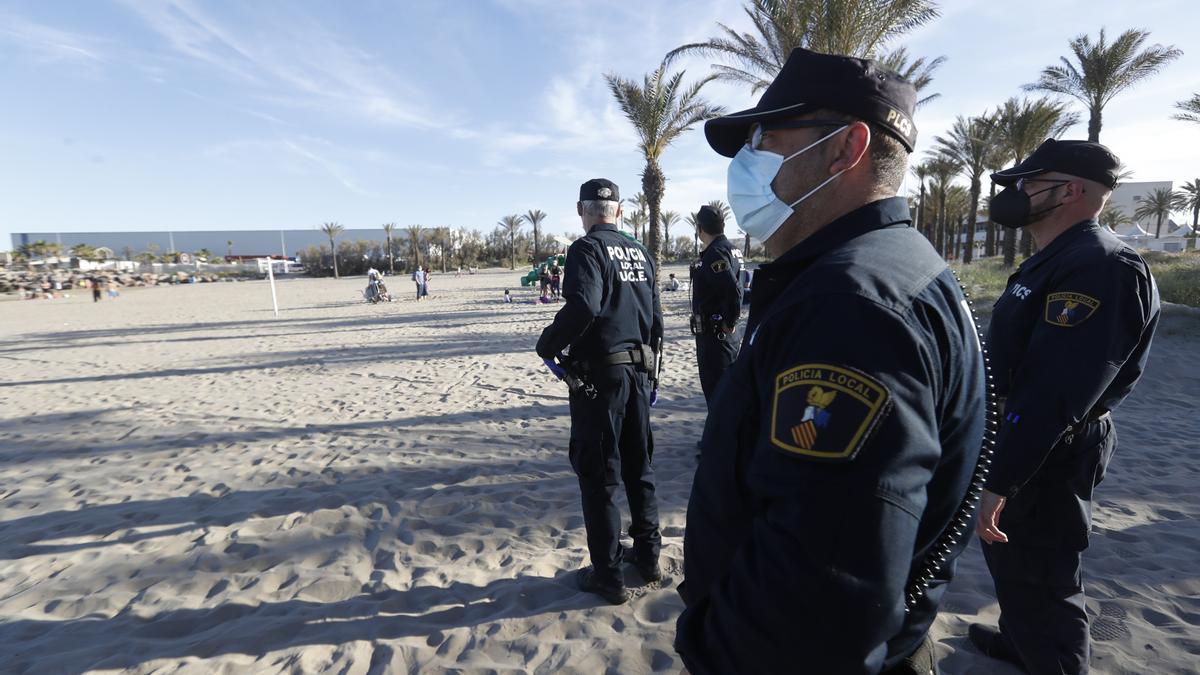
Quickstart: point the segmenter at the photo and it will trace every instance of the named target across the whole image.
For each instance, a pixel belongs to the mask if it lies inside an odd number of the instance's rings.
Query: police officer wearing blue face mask
[[[953,274],[924,237],[912,228],[908,203],[897,196],[915,140],[915,88],[873,61],[795,50],[755,108],[709,121],[704,131],[712,148],[734,160],[729,167],[729,199],[740,228],[762,241],[774,261],[757,270],[742,352],[722,380],[708,418],[687,514],[682,595],[687,606],[677,623],[676,648],[691,673],[926,673],[937,671],[932,642],[927,635],[966,538],[979,487],[987,392],[984,355],[969,307]]]
[[[970,626],[969,637],[985,654],[1019,664],[1032,674],[1088,672],[1089,630],[1082,584],[1081,551],[1088,546],[1093,492],[1103,478],[1117,441],[1110,412],[1129,395],[1143,372],[1160,309],[1157,289],[1146,262],[1095,220],[1118,181],[1119,160],[1100,143],[1050,139],[1019,165],[992,175],[992,181],[1004,188],[991,202],[991,216],[1004,227],[1028,227],[1040,249],[1009,278],[1006,291],[996,302],[988,334],[998,395],[1005,397],[995,455],[976,525],[1001,609],[999,629],[977,624]]]
[[[615,223],[621,214],[618,186],[607,179],[593,179],[582,184],[577,208],[586,234],[568,248],[563,298],[566,303],[542,333],[535,349],[553,373],[570,384],[571,427],[569,449],[570,464],[578,477],[591,566],[580,570],[576,580],[581,590],[599,595],[611,603],[620,605],[630,598],[619,566],[623,560],[631,562],[646,583],[662,579],[658,561],[661,545],[654,473],[652,468],[653,442],[648,411],[657,398],[657,355],[663,333],[663,322],[653,260],[641,244],[620,234]],[[624,483],[632,521],[629,531],[634,547],[629,551],[620,545],[621,513],[612,500],[620,481]]]

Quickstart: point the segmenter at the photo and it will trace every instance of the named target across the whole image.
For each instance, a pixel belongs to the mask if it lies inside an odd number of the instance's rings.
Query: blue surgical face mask
[[[752,237],[765,243],[792,214],[796,206],[843,173],[845,169],[833,175],[790,204],[781,201],[772,189],[772,183],[784,163],[804,153],[829,139],[849,126],[844,125],[815,142],[786,157],[777,153],[756,149],[761,139],[761,127],[755,130],[753,139],[740,150],[729,165],[727,180],[729,203],[737,221],[738,227]]]

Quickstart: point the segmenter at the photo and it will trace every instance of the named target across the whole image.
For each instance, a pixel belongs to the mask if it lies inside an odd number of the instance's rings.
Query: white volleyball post
[[[278,318],[278,306],[273,271],[272,259],[269,257],[267,258],[268,276],[270,285],[274,316]]]

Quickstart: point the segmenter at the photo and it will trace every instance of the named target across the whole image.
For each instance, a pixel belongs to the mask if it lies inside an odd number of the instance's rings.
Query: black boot
[[[630,596],[622,581],[606,583],[598,579],[593,568],[589,566],[578,571],[576,579],[579,590],[599,595],[611,604],[617,605],[624,604]]]
[[[653,583],[661,581],[663,577],[659,567],[657,559],[650,560],[637,555],[631,548],[621,546],[619,550],[619,561],[626,562],[632,564],[646,583]]]
[[[1018,654],[1013,650],[1008,641],[998,629],[987,625],[975,623],[970,625],[968,629],[968,636],[971,642],[986,656],[1013,664],[1025,672],[1025,668]]]

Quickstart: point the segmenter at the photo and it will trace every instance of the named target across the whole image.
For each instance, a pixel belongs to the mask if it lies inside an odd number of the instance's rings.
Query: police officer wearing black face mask
[[[687,515],[682,595],[687,605],[677,624],[676,648],[691,673],[930,673],[937,666],[928,632],[969,530],[985,428],[986,384],[984,354],[963,291],[944,261],[913,227],[907,202],[897,196],[915,140],[915,88],[875,62],[796,49],[755,108],[709,121],[705,129],[710,146],[729,158],[729,200],[740,227],[764,243],[774,261],[758,269],[742,351],[719,385],[705,429]]]
[[[706,403],[711,402],[717,384],[736,356],[737,348],[733,335],[741,311],[742,295],[740,276],[742,265],[741,254],[724,234],[724,217],[710,205],[700,206],[695,218],[698,238],[705,246],[698,261],[691,268],[692,308],[691,329],[696,338],[697,359],[700,380]]]
[[[977,527],[1001,609],[999,630],[979,624],[971,625],[970,638],[986,654],[1022,665],[1031,674],[1088,672],[1089,632],[1082,585],[1081,551],[1088,546],[1093,491],[1103,478],[1117,441],[1110,412],[1130,394],[1143,371],[1159,313],[1159,294],[1146,262],[1095,220],[1117,182],[1119,161],[1106,147],[1094,142],[1046,140],[1024,163],[992,175],[992,181],[1005,188],[991,202],[991,217],[1008,228],[1028,226],[1040,250],[1009,278],[1007,288],[995,305],[988,336],[997,391],[1004,399],[1001,425]]]
[[[587,234],[570,245],[562,297],[566,304],[542,333],[535,349],[553,373],[570,384],[571,430],[569,448],[570,462],[579,480],[591,566],[580,571],[577,580],[581,590],[598,594],[613,604],[625,603],[629,596],[619,567],[623,558],[629,560],[647,583],[662,579],[658,563],[661,542],[652,460],[653,444],[648,411],[657,399],[656,363],[664,329],[653,260],[638,242],[622,235],[615,224],[621,213],[618,186],[607,179],[593,179],[582,184],[577,208]],[[612,499],[619,477],[624,483],[632,520],[629,532],[634,544],[630,551],[619,544],[621,514]]]

